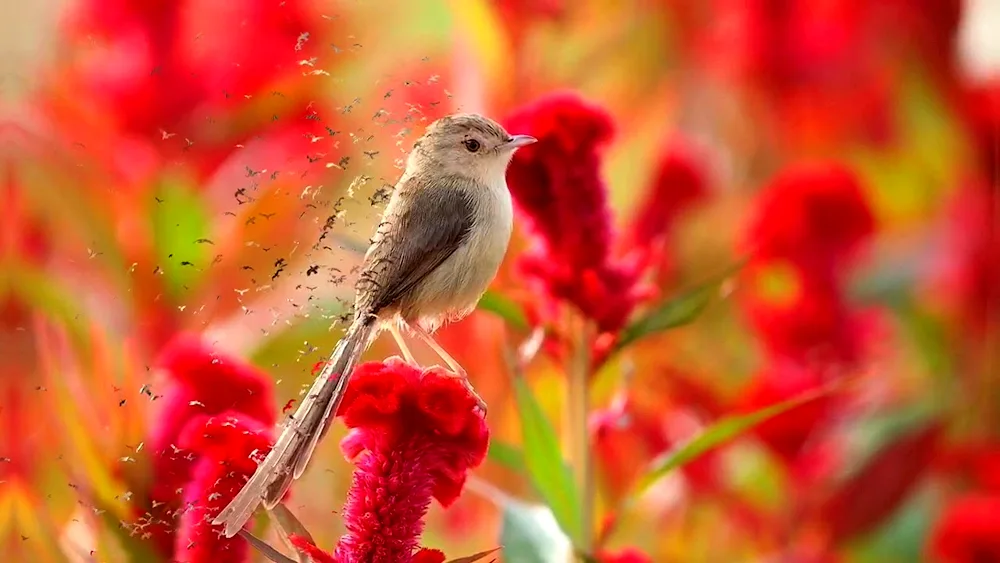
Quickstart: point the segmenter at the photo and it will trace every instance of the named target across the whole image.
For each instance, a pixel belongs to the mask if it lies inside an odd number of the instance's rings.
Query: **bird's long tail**
[[[213,521],[214,524],[224,524],[224,535],[229,538],[235,536],[262,501],[267,509],[274,507],[282,498],[292,482],[303,473],[319,441],[328,431],[345,393],[351,373],[373,337],[376,325],[375,318],[361,315],[357,318],[335,349],[330,359],[293,415],[286,420],[280,435],[271,450],[236,496]]]

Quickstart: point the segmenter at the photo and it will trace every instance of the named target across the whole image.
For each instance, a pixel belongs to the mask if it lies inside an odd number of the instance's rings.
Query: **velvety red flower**
[[[435,369],[424,372],[398,359],[390,359],[383,363],[371,362],[360,365],[355,371],[339,412],[350,432],[341,445],[343,452],[356,466],[343,514],[347,532],[340,540],[332,556],[326,554],[314,556],[315,560],[342,563],[441,563],[444,555],[434,550],[417,550],[425,517],[433,498],[446,507],[459,497],[468,471],[480,464],[485,457],[488,443],[488,430],[482,417],[475,409],[476,402],[458,380]]]
[[[997,299],[1000,282],[1000,236],[994,215],[994,205],[997,199],[989,183],[973,181],[960,189],[950,213],[946,245],[946,267],[941,268],[943,281],[948,294],[953,297],[959,319],[965,335],[975,337],[973,342],[980,342],[992,320],[996,319],[1000,306]]]
[[[803,448],[832,422],[837,406],[830,397],[821,397],[796,407],[765,421],[754,428],[753,433],[783,460],[794,461],[802,452]],[[816,368],[808,368],[794,361],[775,361],[768,367],[756,374],[741,394],[740,411],[751,412],[785,401],[817,388],[825,383],[823,375]]]
[[[617,498],[631,490],[637,478],[645,472],[649,461],[666,452],[676,445],[692,438],[698,430],[691,415],[680,409],[652,412],[640,408],[628,396],[618,396],[608,408],[593,411],[589,416],[589,429],[602,484],[612,500]],[[698,491],[713,491],[717,485],[718,471],[718,453],[710,451],[690,463],[684,465],[681,470],[691,487]]]
[[[203,1],[85,0],[74,7],[64,31],[75,59],[55,74],[47,107],[54,119],[83,129],[92,124],[87,147],[109,159],[128,158],[111,164],[120,172],[134,177],[138,171],[124,168],[150,169],[179,161],[191,163],[202,180],[242,144],[264,133],[294,127],[301,129],[304,151],[306,132],[321,133],[318,123],[296,120],[305,110],[317,88],[315,77],[306,76],[312,67],[299,65],[325,52],[315,37],[320,21],[304,2],[255,0],[233,3],[211,0]],[[257,114],[253,124],[247,120]],[[279,90],[283,96],[270,95]]]
[[[256,469],[258,463],[267,453],[271,446],[270,425],[265,425],[241,413],[230,411],[218,416],[203,416],[191,419],[180,438],[180,446],[195,455],[196,461],[192,471],[192,478],[184,487],[183,506],[178,524],[172,560],[181,563],[244,563],[249,555],[249,545],[241,538],[226,538],[220,534],[219,527],[211,523],[221,510],[232,500]]]
[[[970,86],[963,93],[959,109],[964,115],[972,137],[973,148],[978,166],[977,172],[984,181],[992,185],[1000,179],[1000,122],[1000,78]]]
[[[740,295],[740,304],[764,347],[772,356],[792,359],[806,363],[829,362],[850,364],[860,359],[865,349],[866,342],[876,328],[866,311],[855,310],[845,300],[839,283],[829,278],[828,270],[818,274],[787,261],[754,261],[749,263],[741,274],[745,282]]]
[[[614,553],[602,551],[595,554],[595,558],[598,563],[653,563],[652,558],[644,553],[634,548],[628,548]]]
[[[762,94],[773,115],[769,116],[790,150],[796,150],[795,141],[810,146],[861,140],[882,142],[894,131],[892,107],[892,66],[882,63],[884,57],[879,57],[878,40],[885,42],[886,32],[873,29],[875,14],[869,3],[852,0],[835,0],[808,3],[767,0],[715,0],[709,13],[714,14],[703,47],[704,67]]]
[[[858,178],[852,170],[838,163],[823,162],[795,165],[785,169],[766,186],[757,197],[744,239],[744,249],[757,259],[782,259],[791,261],[815,272],[833,275],[871,238],[875,227],[875,219]]]
[[[267,375],[235,358],[215,352],[194,334],[180,334],[165,347],[155,364],[166,376],[166,387],[161,390],[153,387],[150,392],[163,395],[158,399],[159,409],[152,421],[145,444],[152,457],[151,476],[146,503],[139,503],[137,526],[162,554],[170,554],[174,547],[175,516],[181,508],[182,494],[191,485],[200,457],[185,448],[183,434],[190,431],[192,421],[228,413],[270,428],[276,421],[272,381]]]
[[[600,169],[602,152],[614,133],[613,119],[607,112],[571,93],[555,93],[514,111],[504,123],[508,131],[535,136],[539,141],[516,152],[508,171],[507,178],[516,206],[535,238],[535,247],[522,257],[521,265],[525,275],[539,283],[546,293],[556,300],[570,303],[596,322],[602,331],[614,332],[624,324],[637,304],[650,293],[638,283],[646,265],[636,257],[623,259],[612,256],[614,233],[605,185]]]
[[[935,525],[930,537],[929,550],[936,560],[945,563],[980,563],[1000,561],[1000,495],[994,494],[972,493],[952,500],[945,508]]]

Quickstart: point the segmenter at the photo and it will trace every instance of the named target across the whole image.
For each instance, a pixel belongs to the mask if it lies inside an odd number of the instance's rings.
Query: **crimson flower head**
[[[551,298],[570,303],[596,322],[602,331],[612,332],[624,325],[633,309],[648,293],[638,284],[645,267],[639,260],[617,259],[612,255],[614,234],[611,214],[607,203],[606,186],[600,171],[603,148],[611,141],[614,131],[613,119],[605,110],[571,93],[555,93],[517,110],[505,120],[507,130],[534,136],[538,142],[521,149],[516,153],[508,169],[507,180],[517,208],[535,236],[535,247],[522,258],[521,266],[526,275],[536,280]]]
[[[974,563],[1000,561],[1000,495],[993,493],[972,493],[953,500],[944,510],[935,526],[930,538],[929,549],[935,558],[942,563]]]
[[[744,243],[750,253],[757,259],[784,259],[821,271],[832,271],[846,263],[846,259],[860,248],[873,234],[875,226],[873,213],[865,197],[859,180],[852,170],[838,163],[813,163],[793,166],[780,173],[763,191],[758,197]]]
[[[167,377],[166,387],[161,390],[154,386],[152,391],[163,394],[158,402],[159,410],[152,422],[145,442],[152,460],[145,502],[138,505],[140,514],[137,525],[161,554],[170,555],[175,547],[176,515],[182,513],[182,496],[198,490],[199,472],[203,472],[202,455],[208,442],[194,440],[193,436],[206,427],[205,418],[226,414],[252,430],[261,425],[270,428],[276,421],[273,394],[273,383],[267,375],[235,358],[215,352],[196,335],[182,334],[175,337],[161,352],[155,364]],[[208,458],[218,460],[217,449]],[[240,453],[245,458],[254,447]],[[188,450],[188,446],[196,447],[203,452]]]
[[[618,552],[599,552],[594,559],[600,563],[652,563],[652,558],[638,550],[633,548],[629,548]]]
[[[243,414],[230,411],[214,417],[203,416],[190,420],[180,438],[180,446],[197,456],[191,479],[184,488],[183,504],[174,546],[173,561],[184,563],[242,563],[247,560],[249,545],[241,538],[226,538],[220,534],[220,528],[210,523],[234,497],[257,468],[257,464],[267,453],[271,445],[270,428]]]
[[[810,441],[829,423],[834,415],[836,405],[829,397],[821,397],[790,409],[756,426],[753,432],[780,458],[786,461],[795,460]],[[794,361],[777,361],[754,376],[749,385],[742,393],[741,410],[752,412],[793,398],[824,384],[822,375],[817,369],[805,367]]]
[[[350,432],[341,445],[343,452],[356,466],[343,514],[347,532],[340,540],[333,554],[324,553],[301,537],[293,541],[317,561],[341,563],[442,563],[445,557],[437,550],[419,549],[419,541],[424,528],[424,519],[433,498],[446,507],[458,498],[469,470],[479,465],[485,457],[488,444],[488,430],[482,416],[475,411],[476,402],[459,381],[435,368],[425,372],[398,359],[361,364],[355,371],[339,412]]]

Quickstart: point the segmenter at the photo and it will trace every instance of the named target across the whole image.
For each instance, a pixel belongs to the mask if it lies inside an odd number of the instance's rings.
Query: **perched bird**
[[[386,329],[392,334],[407,362],[416,363],[402,335],[404,328],[429,345],[464,383],[484,411],[487,407],[468,381],[466,372],[430,335],[443,322],[459,320],[471,312],[495,276],[505,254],[511,234],[513,218],[512,201],[505,181],[506,169],[516,149],[536,141],[529,135],[511,135],[493,120],[472,113],[448,116],[433,122],[414,145],[367,252],[356,288],[354,319],[323,370],[293,415],[287,419],[276,443],[244,487],[212,523],[223,524],[225,537],[236,535],[262,501],[269,510],[281,500],[293,480],[301,477],[320,439],[325,435],[338,409],[351,374],[360,357],[381,330]]]

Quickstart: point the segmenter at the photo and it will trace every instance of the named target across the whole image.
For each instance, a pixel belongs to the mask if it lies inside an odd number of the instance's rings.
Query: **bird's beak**
[[[506,147],[513,149],[519,148],[533,143],[537,142],[537,139],[531,136],[527,135],[513,135],[505,144]]]

